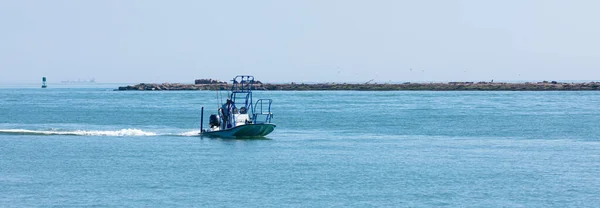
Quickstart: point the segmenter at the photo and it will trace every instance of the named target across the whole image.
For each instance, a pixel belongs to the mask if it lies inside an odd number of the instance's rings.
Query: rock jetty
[[[196,85],[203,84],[227,84],[227,82],[217,81],[219,80],[207,79],[196,79],[195,82]]]
[[[138,91],[172,91],[195,90],[229,90],[232,86],[229,84],[224,84],[220,83],[216,84],[191,84],[169,83],[156,84],[154,83],[149,84],[147,83],[140,83],[140,84],[121,87],[118,88],[119,91],[127,91],[131,90]]]
[[[600,82],[572,83],[564,83],[553,81],[545,81],[541,82],[512,83],[496,82],[459,82],[437,83],[418,83],[386,84],[369,83],[361,84],[333,83],[309,84],[299,84],[295,83],[283,84],[270,84],[261,82],[254,85],[255,90],[299,91],[325,91],[329,90],[374,91],[593,91],[600,90]],[[185,90],[230,90],[231,84],[210,79],[194,83],[201,83],[199,84],[182,84],[174,83],[152,84],[143,83],[131,86],[118,87],[119,91],[133,90],[144,91]]]

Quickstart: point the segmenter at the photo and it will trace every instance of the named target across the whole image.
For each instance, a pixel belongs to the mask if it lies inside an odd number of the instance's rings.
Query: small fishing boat
[[[217,110],[217,114],[212,114],[209,118],[209,129],[203,129],[204,107],[202,107],[201,129],[200,136],[206,136],[237,138],[263,137],[269,134],[275,129],[276,125],[271,122],[273,115],[271,111],[272,99],[258,99],[254,104],[252,93],[254,83],[254,77],[247,75],[238,75],[232,81],[232,88],[230,93],[226,102],[221,105]]]

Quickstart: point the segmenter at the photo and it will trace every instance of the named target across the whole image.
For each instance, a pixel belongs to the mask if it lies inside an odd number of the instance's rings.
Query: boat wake
[[[175,135],[177,136],[198,136],[200,132],[201,131],[197,130],[196,131],[192,131],[181,133]]]
[[[114,131],[102,130],[58,130],[54,129],[50,130],[38,130],[16,129],[0,129],[0,134],[9,135],[56,135],[79,136],[101,136],[114,137],[137,136],[197,136],[200,131],[192,131],[180,133],[172,133],[160,134],[155,132],[151,132],[145,131],[138,129],[123,129]]]

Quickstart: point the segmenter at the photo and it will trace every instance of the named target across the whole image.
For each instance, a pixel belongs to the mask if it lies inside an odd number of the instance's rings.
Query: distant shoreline
[[[400,84],[357,84],[335,83],[307,84],[299,84],[295,83],[283,84],[274,84],[262,83],[254,85],[254,90],[275,91],[600,91],[600,82],[568,83],[543,81],[543,82],[510,83],[500,82],[459,82],[437,83],[410,83],[408,82]],[[141,83],[139,84],[120,87],[115,90],[122,91],[175,91],[198,90],[230,90],[231,84],[218,83],[214,84],[189,84],[169,83],[155,84]]]

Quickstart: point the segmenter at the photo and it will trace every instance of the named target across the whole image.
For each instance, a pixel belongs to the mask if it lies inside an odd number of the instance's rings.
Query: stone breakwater
[[[140,83],[140,84],[121,87],[118,88],[119,91],[131,91],[129,90],[138,91],[173,91],[194,90],[229,90],[232,86],[229,84],[190,84],[168,83],[157,84],[155,83]]]
[[[258,90],[296,91],[314,91],[337,90],[370,91],[591,91],[600,90],[600,82],[574,83],[545,82],[525,83],[471,82],[426,83],[379,84],[357,84],[335,83],[311,84],[298,84],[294,83],[286,84],[255,84],[253,89]],[[156,91],[187,90],[231,90],[231,84],[218,83],[216,84],[182,84],[174,83],[152,84],[142,83],[136,85],[120,87],[117,89],[120,91],[134,90],[139,91]]]

